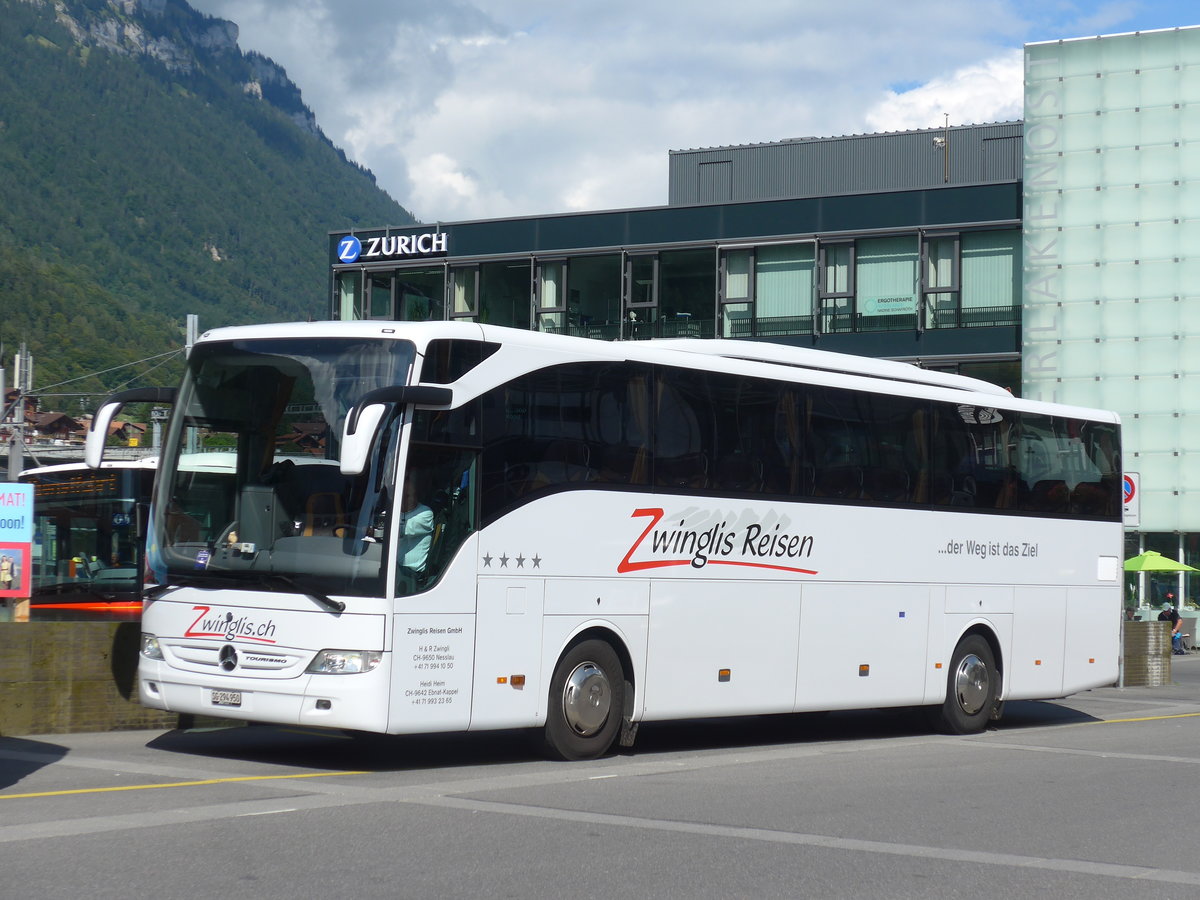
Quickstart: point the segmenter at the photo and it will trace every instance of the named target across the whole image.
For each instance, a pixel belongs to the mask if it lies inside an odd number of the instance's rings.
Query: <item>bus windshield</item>
[[[381,597],[398,437],[398,418],[384,424],[372,458],[361,476],[342,476],[338,461],[340,434],[348,410],[365,392],[407,382],[416,351],[407,341],[349,338],[331,340],[279,339],[202,344],[193,350],[164,449],[149,550],[150,566],[159,583],[225,586]],[[202,465],[208,453],[220,464]]]

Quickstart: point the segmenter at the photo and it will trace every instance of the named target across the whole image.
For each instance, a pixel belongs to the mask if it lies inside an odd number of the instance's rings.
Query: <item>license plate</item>
[[[240,707],[242,703],[242,692],[238,691],[211,690],[211,702],[213,706],[232,707]]]

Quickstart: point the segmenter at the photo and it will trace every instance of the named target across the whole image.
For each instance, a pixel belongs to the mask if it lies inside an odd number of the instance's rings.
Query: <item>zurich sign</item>
[[[362,248],[361,242],[355,236],[351,235],[340,239],[338,243],[337,255],[340,262],[345,263],[352,263],[359,259]]]

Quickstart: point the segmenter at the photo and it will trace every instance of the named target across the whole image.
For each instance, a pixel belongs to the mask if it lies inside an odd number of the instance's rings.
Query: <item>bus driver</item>
[[[434,526],[434,514],[431,508],[420,501],[417,479],[411,475],[405,482],[402,498],[400,523],[401,533],[398,549],[401,571],[415,580],[419,579],[425,570],[431,545]]]

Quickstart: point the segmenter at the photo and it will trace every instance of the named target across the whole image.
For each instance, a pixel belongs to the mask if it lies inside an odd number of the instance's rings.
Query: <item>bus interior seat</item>
[[[323,535],[337,535],[347,524],[341,493],[329,491],[311,493],[306,500],[304,522],[302,534],[307,537]]]
[[[1064,480],[1058,479],[1038,480],[1024,498],[1022,505],[1025,510],[1040,512],[1067,512],[1069,504],[1070,493]]]
[[[703,453],[691,453],[674,457],[656,458],[654,464],[655,484],[662,486],[686,489],[702,489],[708,485],[708,459]]]
[[[593,481],[593,471],[590,467],[590,447],[581,441],[561,439],[553,441],[548,445],[542,460],[536,465],[531,482],[531,489],[536,490],[553,485]]]
[[[596,473],[596,478],[599,482],[624,484],[631,482],[638,450],[636,448],[624,445],[609,444],[604,446],[600,458],[600,464]]]
[[[284,497],[303,497],[303,505],[299,514],[293,517],[303,522],[299,532],[304,536],[340,536],[342,529],[349,525],[349,518],[346,512],[350,483],[335,466],[304,464],[293,467],[288,477],[280,486],[280,495]]]
[[[817,497],[844,499],[858,499],[862,492],[863,476],[860,466],[828,466],[817,469],[815,473],[814,492]]]
[[[1070,508],[1072,512],[1084,515],[1103,515],[1109,512],[1109,499],[1112,495],[1112,490],[1102,482],[1079,482],[1070,493]]]
[[[862,470],[863,488],[862,493],[863,499],[898,502],[910,499],[911,480],[907,472],[901,469],[881,467],[867,467]]]
[[[763,485],[763,465],[761,461],[739,452],[725,456],[717,463],[715,475],[715,486],[722,490],[738,492],[759,492]]]
[[[954,476],[951,483],[950,506],[973,507],[977,505],[977,488],[975,480],[971,475]]]
[[[797,458],[788,465],[781,467],[782,477],[781,490],[774,493],[783,493],[795,497],[812,497],[815,493],[815,470],[813,466],[801,463]]]
[[[954,491],[954,479],[946,473],[934,473],[928,477],[928,499],[931,504],[938,506],[951,505]]]
[[[531,490],[532,480],[532,468],[529,463],[517,461],[504,464],[504,477],[503,482],[506,495],[511,499],[521,498]]]

